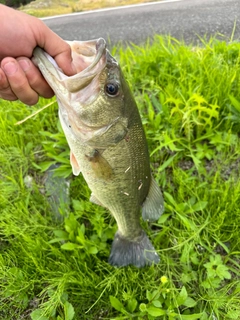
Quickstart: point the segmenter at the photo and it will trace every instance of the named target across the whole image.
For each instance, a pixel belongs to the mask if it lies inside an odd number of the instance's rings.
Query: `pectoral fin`
[[[151,178],[151,182],[149,192],[146,198],[144,204],[143,202],[142,216],[144,220],[155,221],[159,219],[164,210],[164,202],[162,194],[160,189],[156,182],[153,178]]]
[[[77,176],[80,174],[81,170],[77,161],[73,153],[72,152],[71,150],[70,152],[70,161],[72,168],[72,170],[74,175]]]
[[[113,170],[109,163],[101,154],[98,150],[94,149],[92,153],[84,156],[87,158],[91,165],[93,171],[95,175],[98,179],[108,180],[112,177],[113,171]]]

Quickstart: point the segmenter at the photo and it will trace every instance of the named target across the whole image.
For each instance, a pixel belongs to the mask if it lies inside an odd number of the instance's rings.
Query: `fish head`
[[[73,134],[77,137],[85,141],[91,139],[92,135],[103,134],[107,131],[119,121],[127,126],[127,121],[125,113],[124,94],[123,82],[125,84],[120,68],[117,62],[111,55],[106,47],[106,43],[104,39],[100,39],[88,41],[68,41],[71,48],[73,64],[76,66],[77,74],[70,76],[65,75],[62,70],[58,67],[56,61],[40,48],[35,49],[33,55],[33,61],[39,68],[46,80],[53,90],[58,100],[60,120],[67,127],[71,128]]]

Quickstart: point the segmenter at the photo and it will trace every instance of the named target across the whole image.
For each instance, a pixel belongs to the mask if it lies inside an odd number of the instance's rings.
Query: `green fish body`
[[[60,121],[71,151],[70,158],[73,172],[76,176],[81,172],[92,192],[91,201],[108,209],[116,220],[118,228],[112,246],[109,263],[118,267],[125,266],[130,264],[141,267],[159,262],[159,257],[140,224],[140,215],[142,210],[142,219],[152,221],[157,220],[163,212],[163,200],[161,192],[151,175],[147,144],[138,109],[134,99],[117,62],[110,54],[106,47],[105,39],[82,42],[78,41],[69,42],[72,49],[73,60],[78,69],[78,74],[68,78],[57,66],[54,60],[38,47],[34,52],[34,61],[55,93],[58,101]]]

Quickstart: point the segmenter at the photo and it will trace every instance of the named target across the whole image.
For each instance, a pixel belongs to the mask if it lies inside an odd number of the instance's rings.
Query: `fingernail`
[[[17,64],[13,62],[9,62],[5,64],[3,65],[5,66],[2,66],[3,69],[6,74],[12,76],[10,75],[14,75],[17,70]]]
[[[27,60],[21,59],[23,60],[18,60],[18,62],[20,65],[23,71],[27,71],[30,67],[30,64],[28,60]]]

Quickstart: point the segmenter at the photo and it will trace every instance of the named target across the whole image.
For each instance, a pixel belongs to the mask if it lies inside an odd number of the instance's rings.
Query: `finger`
[[[59,66],[63,71],[66,75],[70,76],[75,74],[78,72],[77,71],[72,61],[71,50],[71,49],[68,43],[67,43],[61,38],[52,31],[48,29],[46,25],[43,22],[43,27],[40,29],[42,34],[42,43],[39,43],[39,47],[40,46],[50,55],[54,58]]]
[[[11,58],[6,58],[1,61],[1,66],[3,70],[4,71],[11,89],[18,99],[22,101],[24,103],[29,105],[33,105],[37,103],[38,101],[38,93],[36,92],[31,88],[27,78],[24,72],[17,61],[15,59]]]
[[[0,98],[5,100],[14,101],[18,99],[11,89],[8,82],[7,78],[3,70],[0,67]]]
[[[20,57],[16,59],[20,66],[24,72],[27,79],[31,88],[41,96],[45,97],[46,98],[51,98],[54,94],[52,90],[48,84],[43,77],[41,73],[37,67],[33,64],[31,60],[25,57]]]

